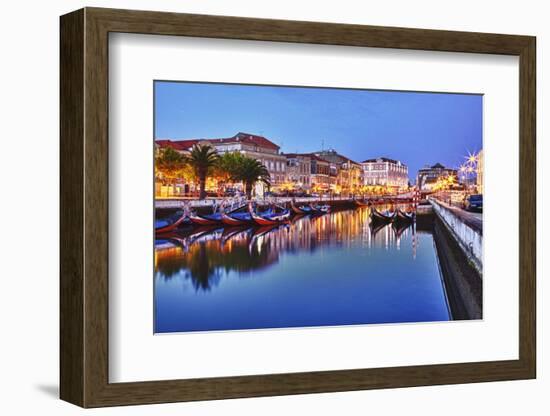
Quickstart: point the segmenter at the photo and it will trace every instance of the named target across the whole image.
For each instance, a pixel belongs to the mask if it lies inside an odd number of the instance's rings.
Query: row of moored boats
[[[283,224],[289,222],[292,215],[322,215],[330,212],[330,206],[317,204],[297,204],[292,200],[289,207],[275,204],[271,204],[264,206],[251,202],[242,205],[236,208],[227,208],[223,203],[219,206],[213,208],[212,213],[207,214],[195,212],[185,205],[182,215],[172,221],[168,220],[160,221],[156,221],[155,228],[156,233],[165,233],[173,231],[181,225],[188,224],[192,224],[205,226],[212,225],[240,226],[245,225],[252,225],[267,226]]]
[[[305,215],[316,216],[329,213],[331,208],[327,205],[308,203],[297,203],[293,200],[286,206],[274,204],[261,205],[251,201],[240,205],[235,208],[224,203],[218,206],[214,206],[211,213],[198,213],[185,205],[182,214],[177,218],[156,221],[155,230],[157,234],[170,232],[185,224],[192,224],[204,226],[216,225],[233,226],[253,225],[264,226],[270,226],[284,224],[290,221],[291,216],[301,216]],[[379,223],[390,223],[394,222],[405,223],[411,223],[415,221],[415,212],[413,208],[403,209],[399,208],[384,210],[379,210],[372,204],[356,201],[356,206],[369,206],[371,221]]]
[[[385,210],[381,211],[372,206],[371,209],[370,215],[373,222],[385,222],[383,223],[400,222],[411,223],[415,221],[416,214],[413,209],[405,210],[399,208],[392,210]]]

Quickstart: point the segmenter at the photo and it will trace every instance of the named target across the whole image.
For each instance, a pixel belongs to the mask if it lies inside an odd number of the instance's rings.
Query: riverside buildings
[[[227,138],[174,140],[156,140],[156,144],[161,147],[171,147],[181,153],[188,153],[196,144],[208,144],[214,147],[218,153],[239,152],[248,157],[254,158],[259,161],[268,169],[271,179],[271,185],[275,189],[283,184],[286,179],[287,158],[279,152],[280,147],[266,138],[262,136],[239,132],[234,136]]]
[[[335,178],[330,184],[330,190],[336,193],[352,194],[360,192],[363,184],[363,178],[361,166],[360,164],[338,153],[334,150],[325,150],[314,153],[315,155],[331,163],[331,176]]]
[[[384,157],[377,158],[364,160],[361,164],[363,169],[363,184],[366,186],[380,186],[398,189],[407,188],[409,180],[408,175],[408,167],[400,161]]]
[[[457,169],[448,168],[437,162],[434,166],[427,166],[423,168],[418,171],[416,183],[419,190],[424,192],[428,192],[432,191],[437,182],[439,178],[444,177],[452,176],[457,177]]]
[[[318,193],[325,193],[330,190],[331,182],[331,178],[335,178],[331,174],[331,163],[328,161],[314,154],[310,154],[311,162],[311,179],[312,191]]]
[[[285,154],[286,160],[286,166],[287,182],[288,188],[307,192],[311,190],[311,156],[306,154],[295,154]]]
[[[271,182],[271,192],[289,191],[299,191],[308,193],[344,195],[362,194],[370,186],[381,186],[391,193],[407,187],[408,183],[408,168],[402,162],[387,158],[368,159],[360,164],[334,150],[325,150],[309,153],[282,153],[279,146],[263,136],[240,132],[233,136],[226,138],[190,139],[183,140],[159,139],[155,141],[155,151],[159,153],[163,148],[170,147],[183,154],[189,153],[195,145],[206,144],[215,148],[218,153],[238,152],[261,162],[269,171]],[[177,183],[166,197],[196,191],[196,183]],[[207,190],[217,192],[218,184],[216,178],[210,178],[207,182]]]
[[[262,163],[268,170],[270,174],[272,187],[276,188],[282,185],[286,179],[286,171],[287,161],[285,156],[279,153],[280,147],[263,136],[254,135],[241,132],[230,138],[214,139],[210,139],[206,140],[220,153],[233,152],[239,152],[248,157],[254,158]]]

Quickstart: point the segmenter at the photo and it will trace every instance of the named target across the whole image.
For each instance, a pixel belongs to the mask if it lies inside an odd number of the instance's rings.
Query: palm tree
[[[240,181],[239,174],[240,176],[240,168],[246,156],[245,156],[239,152],[226,152],[219,157],[216,172],[217,176],[222,180],[226,182],[236,182]]]
[[[247,157],[244,157],[240,163],[237,174],[238,179],[244,183],[247,197],[250,199],[253,187],[258,182],[262,182],[269,186],[270,186],[270,175],[266,167],[260,162],[255,159]]]
[[[217,165],[219,157],[215,150],[212,146],[205,144],[207,145],[195,145],[188,156],[186,157],[186,161],[192,168],[199,182],[200,190],[199,199],[205,199],[206,195],[205,187],[207,178],[212,172]]]

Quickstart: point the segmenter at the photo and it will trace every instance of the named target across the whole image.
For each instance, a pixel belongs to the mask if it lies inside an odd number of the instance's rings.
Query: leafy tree
[[[216,151],[212,146],[207,144],[203,145],[195,145],[192,149],[190,153],[185,159],[193,171],[195,176],[199,182],[200,192],[199,199],[205,199],[206,195],[206,189],[205,191],[207,177],[213,173],[218,164],[219,157]]]
[[[163,180],[167,184],[173,184],[176,180],[185,176],[185,168],[186,166],[185,157],[171,147],[167,147],[162,149],[161,149],[155,158],[155,174]]]

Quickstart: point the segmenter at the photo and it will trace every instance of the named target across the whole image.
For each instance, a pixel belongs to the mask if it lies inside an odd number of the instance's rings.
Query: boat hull
[[[311,205],[312,213],[316,215],[320,215],[329,213],[330,211],[330,205],[316,206]]]
[[[284,211],[279,214],[275,214],[261,215],[257,214],[252,210],[250,210],[251,217],[255,223],[261,226],[268,226],[281,224],[289,222],[290,216],[290,211],[288,210]]]
[[[228,214],[223,213],[221,216],[221,222],[226,225],[231,226],[238,226],[247,225],[253,222],[253,220],[251,217],[248,219],[241,218],[237,218]]]
[[[392,214],[386,215],[388,214],[384,214],[373,208],[370,215],[372,220],[375,221],[390,223],[394,220],[396,216],[396,211]]]
[[[310,213],[310,211],[305,211],[307,210],[302,209],[299,207],[291,206],[293,207],[291,207],[294,214],[299,215],[304,215]]]
[[[175,230],[181,225],[185,223],[188,219],[186,214],[185,213],[175,221],[173,223],[165,225],[166,226],[156,227],[155,230],[155,234],[163,234],[171,232]]]
[[[221,215],[219,219],[217,218],[203,216],[196,214],[191,214],[189,218],[190,218],[191,222],[197,225],[216,225],[221,223]]]
[[[270,218],[266,218],[259,216],[253,216],[253,219],[255,223],[261,226],[269,226],[281,224],[288,222],[289,218],[289,214],[281,216]]]
[[[313,212],[313,210],[311,207],[305,206],[296,206],[291,200],[291,208],[293,213],[297,215],[304,215],[309,214]]]

